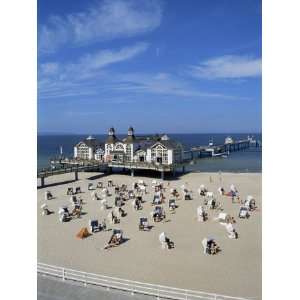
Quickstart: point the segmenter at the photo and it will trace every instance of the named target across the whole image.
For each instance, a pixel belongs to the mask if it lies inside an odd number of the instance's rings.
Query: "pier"
[[[189,160],[194,160],[195,158],[212,157],[217,156],[226,155],[231,152],[241,151],[246,149],[250,147],[251,143],[252,142],[248,139],[244,139],[246,140],[240,140],[235,142],[222,144],[223,145],[216,145],[204,146],[194,147],[190,149],[192,150],[185,151],[185,157],[191,159]]]
[[[246,139],[218,145],[200,146],[192,148],[183,152],[183,159],[180,163],[166,164],[150,162],[113,161],[107,162],[92,160],[87,161],[75,159],[54,159],[50,160],[51,165],[57,165],[58,167],[39,170],[37,173],[37,178],[40,178],[40,187],[45,187],[45,179],[50,176],[68,173],[74,173],[74,180],[78,181],[78,172],[93,171],[108,173],[111,173],[113,168],[115,169],[130,170],[131,176],[134,176],[136,170],[151,170],[160,172],[163,181],[166,173],[176,174],[178,169],[184,173],[187,166],[194,164],[199,160],[206,157],[215,157],[228,155],[228,153],[238,151],[243,151],[251,146],[257,147],[261,147],[261,143],[257,141],[249,139]]]

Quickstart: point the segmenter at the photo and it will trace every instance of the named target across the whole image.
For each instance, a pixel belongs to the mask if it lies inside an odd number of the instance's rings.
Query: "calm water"
[[[234,152],[230,153],[229,158],[203,158],[197,164],[188,167],[188,170],[211,172],[216,172],[220,171],[227,172],[261,172],[262,165],[261,158],[261,149],[251,148],[244,151]],[[81,140],[87,137],[85,135],[38,135],[37,141],[38,151],[37,163],[39,168],[49,167],[49,159],[59,155],[59,147],[62,146],[64,155],[69,157],[73,156],[73,146]],[[179,141],[188,149],[194,146],[207,145],[209,141],[212,137],[215,144],[223,144],[226,137],[229,135],[236,139],[244,139],[248,136],[245,134],[169,134],[169,136]],[[106,139],[107,135],[95,135],[96,138],[103,141]],[[261,140],[261,134],[254,134],[256,139]]]

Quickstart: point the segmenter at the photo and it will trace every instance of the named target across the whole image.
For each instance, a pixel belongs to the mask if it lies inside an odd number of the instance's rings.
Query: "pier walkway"
[[[38,171],[37,176],[41,181],[41,187],[45,187],[45,178],[50,176],[68,173],[74,173],[75,181],[78,181],[78,172],[93,171],[98,171],[110,174],[113,168],[116,169],[131,170],[131,176],[134,176],[135,170],[151,170],[161,172],[161,177],[162,181],[166,172],[175,174],[178,169],[181,169],[184,174],[185,168],[189,165],[195,164],[200,159],[206,157],[212,157],[226,155],[231,152],[241,151],[251,147],[249,146],[261,147],[260,143],[245,139],[246,140],[241,140],[230,143],[219,145],[214,145],[193,147],[189,150],[184,151],[184,159],[180,162],[167,165],[157,163],[141,162],[118,161],[104,162],[95,160],[91,161],[83,161],[72,159],[56,159],[50,160],[51,164],[59,165],[59,167],[44,169]]]

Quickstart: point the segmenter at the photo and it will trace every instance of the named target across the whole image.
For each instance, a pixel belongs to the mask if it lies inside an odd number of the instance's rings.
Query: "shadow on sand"
[[[76,182],[76,180],[66,180],[68,181],[54,182],[56,183],[46,184],[42,187],[43,186],[38,186],[37,189],[40,189],[49,187],[53,187],[55,186],[67,184]]]

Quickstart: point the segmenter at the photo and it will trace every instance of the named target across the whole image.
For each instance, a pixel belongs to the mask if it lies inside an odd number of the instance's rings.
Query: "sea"
[[[250,172],[260,173],[262,170],[262,148],[254,146],[242,151],[231,152],[227,158],[217,157],[201,158],[195,165],[190,165],[185,169],[188,171],[213,172],[233,172],[237,173]],[[50,166],[50,159],[59,156],[61,146],[65,157],[73,157],[73,148],[75,144],[87,137],[87,135],[65,134],[67,135],[43,134],[39,134],[37,137],[37,163],[38,169],[46,168]],[[214,133],[212,134],[168,134],[168,136],[181,142],[186,150],[196,146],[207,146],[211,139],[215,145],[224,144],[225,138],[231,136],[234,140],[247,139],[248,134],[233,134]],[[261,134],[253,133],[249,135],[262,142],[262,138]],[[108,135],[92,135],[101,141],[105,141]],[[120,139],[126,136],[119,135]]]

